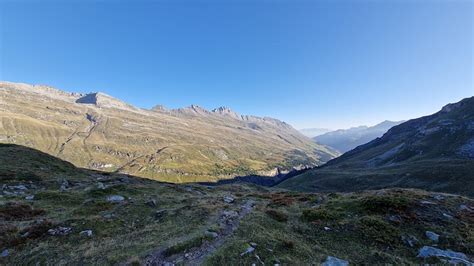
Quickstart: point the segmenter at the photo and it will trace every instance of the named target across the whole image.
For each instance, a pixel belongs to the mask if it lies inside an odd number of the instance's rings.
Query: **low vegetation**
[[[66,163],[44,154],[19,146],[0,145],[0,173],[10,173],[7,179],[2,179],[3,186],[0,198],[0,252],[8,251],[8,255],[0,258],[0,263],[9,265],[28,264],[121,264],[139,264],[154,256],[181,264],[191,260],[214,265],[289,264],[298,265],[317,264],[332,256],[347,260],[352,264],[403,264],[440,263],[437,259],[424,260],[417,257],[418,250],[425,245],[462,252],[472,257],[474,253],[474,201],[468,197],[406,189],[392,189],[350,193],[301,193],[242,184],[224,185],[218,187],[168,184],[119,174],[106,174],[73,168]],[[23,172],[17,176],[18,169],[28,169],[37,175],[29,181]],[[439,234],[439,241],[435,242],[426,236],[426,230]],[[44,164],[32,164],[35,157],[43,160]]]

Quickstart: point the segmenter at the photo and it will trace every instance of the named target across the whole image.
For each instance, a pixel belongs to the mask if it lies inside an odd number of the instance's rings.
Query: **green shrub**
[[[395,211],[399,212],[404,211],[409,207],[409,203],[408,199],[398,196],[394,197],[388,196],[372,196],[362,200],[362,207],[367,211],[374,213],[386,213],[389,211]]]
[[[273,209],[267,209],[266,212],[267,216],[268,215],[273,219],[280,222],[286,222],[288,219],[288,215],[280,211]]]

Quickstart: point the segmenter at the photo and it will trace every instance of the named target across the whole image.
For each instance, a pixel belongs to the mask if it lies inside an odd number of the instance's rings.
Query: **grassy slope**
[[[77,166],[111,172],[118,171],[158,180],[173,182],[213,181],[238,175],[263,174],[277,167],[288,169],[300,165],[316,165],[333,158],[336,154],[322,146],[314,143],[287,125],[268,122],[249,123],[215,114],[195,115],[162,111],[136,111],[102,108],[88,104],[74,104],[74,97],[60,92],[51,93],[47,96],[30,92],[42,88],[25,85],[30,91],[18,89],[18,84],[0,83],[0,142],[20,144],[37,149],[73,163]],[[51,97],[59,93],[60,97]]]
[[[238,210],[238,206],[250,199],[255,200],[256,205],[252,212],[243,219],[235,233],[228,237],[222,246],[206,258],[205,264],[230,265],[259,263],[254,254],[241,256],[251,241],[257,244],[255,253],[267,264],[277,263],[301,265],[321,262],[329,255],[347,259],[352,263],[381,264],[423,263],[416,257],[417,249],[423,245],[434,245],[423,235],[427,229],[442,234],[438,246],[473,255],[474,251],[474,226],[473,213],[459,208],[461,204],[473,207],[474,201],[465,197],[443,194],[443,199],[435,199],[433,194],[419,190],[386,190],[344,194],[340,193],[300,193],[243,185],[220,186],[212,188],[204,186],[166,184],[144,179],[78,169],[70,164],[34,150],[16,145],[0,145],[0,177],[3,184],[10,185],[25,184],[28,188],[24,195],[6,195],[3,190],[0,199],[0,249],[8,248],[11,255],[1,260],[0,264],[33,264],[37,262],[48,264],[110,264],[124,262],[132,263],[142,261],[146,256],[164,247],[168,252],[191,252],[194,246],[198,246],[207,240],[203,235],[205,230],[219,231],[218,217],[223,210]],[[66,236],[49,236],[45,231],[58,225],[73,227],[72,233]],[[114,194],[126,196],[125,202],[118,204],[107,203],[105,197]],[[419,240],[414,247],[407,247],[400,238],[405,235],[415,236]],[[223,203],[223,195],[234,195],[236,202],[229,204]],[[80,236],[78,232],[92,228],[94,236],[90,237]],[[65,178],[70,186],[67,191],[61,192],[59,188]],[[157,207],[150,207],[144,203],[155,198]],[[99,180],[108,187],[102,190],[97,187]],[[24,199],[25,195],[35,195],[34,200],[28,201]],[[164,214],[157,218],[155,212],[165,210]],[[452,219],[444,218],[443,213],[453,215]],[[430,205],[421,204],[423,200],[432,201]],[[324,230],[324,226],[331,227],[329,231]]]

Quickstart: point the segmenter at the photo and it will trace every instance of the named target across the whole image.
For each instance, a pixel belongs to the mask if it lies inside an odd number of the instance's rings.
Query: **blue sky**
[[[49,85],[70,91],[102,91],[140,107],[149,108],[160,103],[171,108],[197,104],[210,109],[224,104],[241,113],[275,117],[286,121],[298,128],[311,127],[343,128],[363,124],[371,125],[386,119],[397,120],[413,118],[435,112],[447,103],[474,95],[473,77],[474,73],[474,1],[409,0],[367,1],[246,1],[150,1],[5,1],[0,1],[0,80]]]

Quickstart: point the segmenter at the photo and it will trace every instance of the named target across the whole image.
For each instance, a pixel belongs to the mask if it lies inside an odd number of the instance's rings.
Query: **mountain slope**
[[[380,137],[392,127],[402,123],[402,121],[395,122],[393,121],[385,121],[371,127],[363,126],[356,127],[348,129],[343,129],[330,132],[314,137],[313,140],[319,143],[330,147],[342,153],[349,151],[358,146],[366,143],[378,137]]]
[[[368,191],[357,193],[301,193],[245,184],[237,184],[214,187],[191,184],[171,184],[120,174],[78,169],[69,163],[33,149],[12,144],[0,144],[0,254],[0,265],[59,265],[165,265],[251,265],[258,261],[267,265],[319,265],[331,256],[346,260],[352,265],[395,265],[444,264],[436,258],[424,259],[416,256],[423,247],[435,245],[439,249],[465,253],[464,260],[473,261],[474,247],[474,200],[462,196],[403,189]],[[427,230],[439,233],[439,241],[433,242],[426,235]],[[255,248],[243,255],[251,247]]]
[[[453,104],[449,104],[435,114],[408,121],[392,128],[383,136],[356,148],[329,162],[324,166],[283,182],[280,186],[288,188],[316,191],[344,191],[390,187],[412,187],[474,195],[474,96]]]
[[[124,172],[138,176],[173,182],[211,181],[249,174],[272,175],[277,170],[290,170],[294,167],[302,167],[322,164],[337,155],[324,147],[312,142],[289,125],[276,119],[239,115],[227,108],[219,108],[213,111],[208,111],[198,106],[169,110],[161,106],[148,110],[137,108],[103,93],[82,94],[65,92],[46,86],[34,86],[25,84],[0,82],[0,143],[14,143],[34,148],[68,161],[77,166],[108,171]]]
[[[310,138],[315,138],[313,137],[319,136],[332,131],[331,129],[321,128],[305,128],[299,130],[302,134]]]

